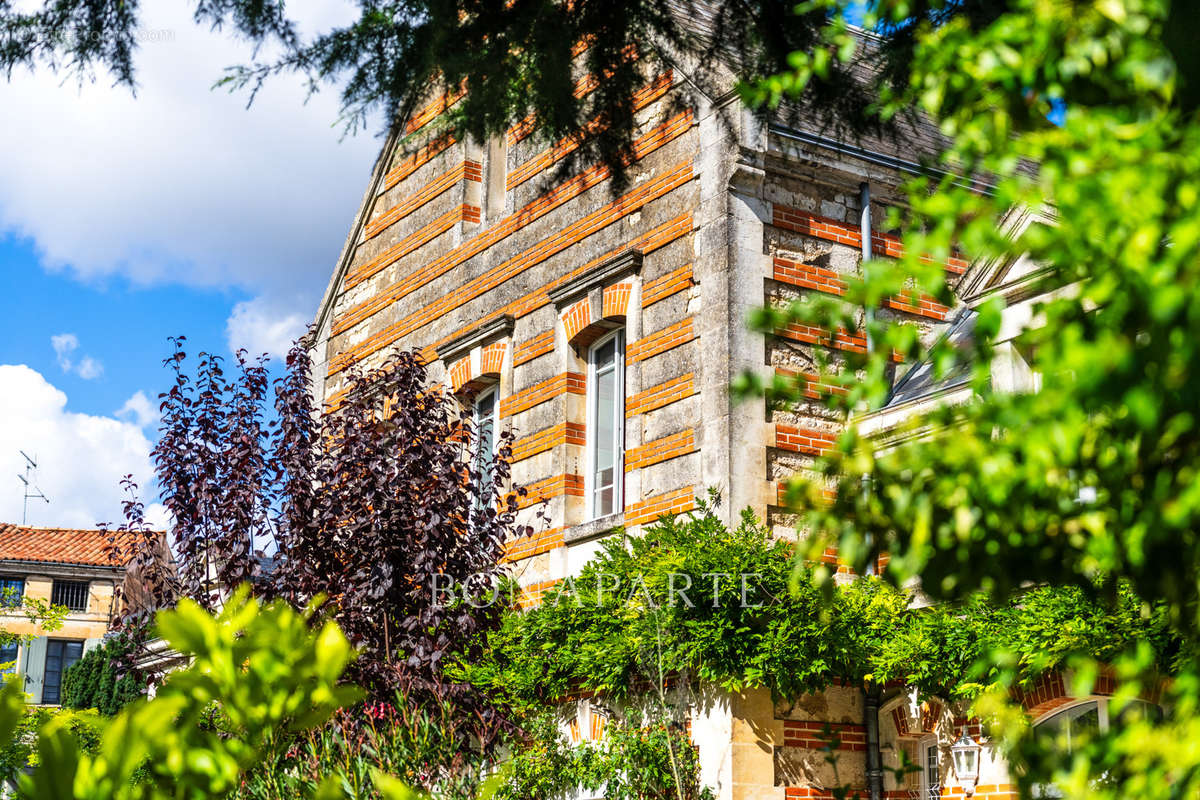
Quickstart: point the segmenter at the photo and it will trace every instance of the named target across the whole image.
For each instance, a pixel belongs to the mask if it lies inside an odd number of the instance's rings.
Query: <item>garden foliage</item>
[[[1068,586],[1118,603],[1127,589],[1141,599],[1144,618],[1162,615],[1179,645],[1165,699],[1170,714],[1162,724],[1144,720],[1097,734],[1068,753],[1041,754],[1021,714],[996,693],[976,705],[991,718],[1024,790],[1053,779],[1071,797],[1191,797],[1200,792],[1200,754],[1190,745],[1200,733],[1200,571],[1198,471],[1200,467],[1200,292],[1200,120],[1197,116],[1196,14],[1190,4],[1163,0],[1072,2],[1012,0],[982,25],[948,14],[940,26],[911,20],[909,2],[882,0],[869,6],[868,24],[907,29],[915,45],[904,82],[876,105],[884,117],[917,106],[939,125],[949,142],[935,168],[917,177],[889,223],[903,234],[903,258],[866,263],[864,280],[851,281],[843,301],[809,300],[758,315],[764,332],[794,322],[865,334],[874,351],[822,362],[820,382],[848,390],[826,399],[833,410],[852,415],[849,429],[812,475],[795,482],[790,495],[812,535],[802,553],[811,557],[831,547],[859,570],[883,550],[891,555],[886,578],[898,586],[916,578],[932,597],[955,602],[982,590],[1003,603],[1030,585]],[[1041,298],[1012,346],[1037,377],[1038,391],[1001,393],[991,383],[1004,307],[996,297],[978,305],[974,339],[959,348],[947,340],[928,341],[880,309],[888,297],[928,295],[954,305],[944,260],[955,250],[976,264],[1031,264],[1027,295]],[[908,442],[886,444],[859,434],[853,417],[887,399],[896,355],[911,363],[929,361],[937,377],[965,375],[975,399],[929,411],[910,421]],[[765,103],[784,99],[858,46],[841,27],[852,3],[819,0],[831,20],[821,58],[800,55],[787,75],[747,86],[747,97]],[[1100,653],[1122,683],[1118,700],[1158,689],[1161,663],[1152,641],[1135,639],[1121,652]],[[765,387],[748,376],[741,388],[766,392],[776,402],[802,401],[804,386],[780,379]],[[1076,694],[1087,694],[1103,664],[1078,661]],[[988,663],[1016,680],[1000,659]]]

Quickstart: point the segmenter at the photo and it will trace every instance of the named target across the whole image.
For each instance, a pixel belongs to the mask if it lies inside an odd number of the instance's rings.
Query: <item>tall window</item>
[[[478,501],[481,505],[488,493],[492,466],[495,458],[496,434],[498,427],[498,384],[479,391],[475,397],[473,415],[476,428],[477,442],[476,460],[478,469],[483,477],[483,485],[478,487]]]
[[[0,607],[18,607],[23,603],[24,585],[24,579],[19,577],[6,577],[0,577]]]
[[[922,746],[922,755],[921,760],[922,772],[921,779],[923,800],[938,800],[941,796],[941,783],[938,754],[937,740],[930,740]]]
[[[77,640],[65,640],[51,639],[47,643],[42,699],[43,704],[60,704],[60,694],[63,672],[82,657],[83,641]]]
[[[590,518],[597,518],[618,512],[623,508],[624,406],[624,331],[619,329],[597,341],[589,351],[588,405],[588,439],[590,443],[590,472],[588,476],[588,488],[590,496]]]
[[[69,610],[80,612],[87,610],[89,585],[87,581],[54,580],[52,585],[51,604],[66,606]]]

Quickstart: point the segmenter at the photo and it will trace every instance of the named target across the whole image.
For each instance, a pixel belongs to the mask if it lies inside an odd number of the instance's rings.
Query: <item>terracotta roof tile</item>
[[[0,561],[13,560],[97,566],[121,566],[120,560],[111,559],[106,551],[111,537],[124,546],[132,540],[132,534],[114,531],[27,527],[0,523]]]

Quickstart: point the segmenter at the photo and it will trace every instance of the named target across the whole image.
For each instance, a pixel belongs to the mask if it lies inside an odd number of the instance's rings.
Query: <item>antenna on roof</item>
[[[47,504],[51,502],[36,483],[36,472],[38,465],[35,457],[31,457],[20,449],[20,453],[24,458],[26,462],[25,475],[17,475],[24,485],[24,491],[22,525],[27,525],[27,516],[28,500],[31,498],[44,500]]]

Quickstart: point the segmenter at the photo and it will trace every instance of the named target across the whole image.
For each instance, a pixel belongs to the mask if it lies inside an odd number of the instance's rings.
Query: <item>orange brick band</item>
[[[516,601],[519,608],[526,609],[540,605],[542,599],[545,593],[560,582],[558,579],[552,579],[523,587]]]
[[[546,285],[486,315],[476,322],[452,332],[422,349],[419,354],[424,363],[430,363],[437,356],[437,348],[471,330],[476,329],[506,314],[519,318],[531,313],[550,303],[548,292],[554,288],[570,281],[632,248],[648,254],[690,233],[692,228],[691,214],[684,214],[659,225],[637,238],[595,258]],[[337,409],[347,392],[345,388],[328,395],[327,404],[332,409]],[[554,345],[552,340],[548,351]]]
[[[861,233],[857,227],[846,225],[839,221],[818,215],[799,209],[776,204],[773,208],[772,224],[776,227],[854,247],[861,247]],[[872,252],[897,259],[903,255],[901,239],[894,235],[877,232],[872,232]],[[966,271],[967,261],[956,253],[948,258],[945,265],[947,271],[957,275]]]
[[[516,561],[544,553],[564,545],[563,528],[555,528],[550,530],[537,531],[531,536],[511,540],[505,544],[505,553],[501,560],[507,562]]]
[[[642,468],[688,454],[696,452],[695,433],[694,429],[688,429],[629,449],[626,454],[625,467],[626,472]]]
[[[574,177],[527,204],[521,209],[412,273],[366,301],[357,305],[334,320],[333,334],[342,332],[464,262],[538,219],[608,178],[611,171],[603,165],[597,165]],[[635,158],[640,158],[671,140],[675,136],[654,138],[652,133],[634,143]],[[355,279],[358,283],[384,267],[380,267]],[[613,202],[618,203],[635,194],[638,189]],[[363,265],[352,272],[366,272],[369,265]],[[353,285],[347,279],[347,289]]]
[[[837,750],[866,751],[866,733],[864,725],[853,723],[831,723],[811,721],[784,720],[784,746],[811,749],[822,749],[829,746],[829,742],[823,738],[826,734],[826,727],[840,739]]]
[[[539,356],[552,351],[554,347],[555,332],[551,329],[517,346],[514,351],[514,365],[519,365],[530,361]]]
[[[524,487],[526,491],[526,496],[517,498],[518,508],[526,508],[547,499],[562,496],[584,497],[584,479],[582,475],[572,474],[561,474],[537,481]]]
[[[344,284],[347,290],[356,286],[450,229],[455,224],[463,220],[470,208],[477,220],[478,211],[477,207],[460,204],[409,234],[368,262],[347,273]]]
[[[776,256],[773,260],[773,278],[780,282],[799,287],[841,296],[845,294],[847,284],[836,271],[827,269]],[[937,303],[927,295],[921,295],[916,306],[911,303],[911,297],[901,296],[890,298],[884,301],[884,305],[895,310],[906,312],[938,320],[944,320],[950,309],[943,305]]]
[[[480,182],[482,178],[479,163],[471,161],[463,161],[449,171],[433,179],[419,191],[383,212],[366,226],[364,232],[364,241],[373,238],[390,226],[403,219],[464,179]]]
[[[688,373],[681,376],[635,394],[626,399],[626,418],[631,417],[660,408],[697,393],[694,381],[694,373]]]
[[[448,135],[443,135],[431,141],[400,161],[385,175],[382,190],[385,191],[389,190],[456,142],[455,137]]]
[[[687,161],[576,222],[525,251],[470,281],[425,307],[392,324],[348,351],[340,354],[330,361],[329,375],[333,375],[353,363],[391,344],[403,336],[416,330],[549,258],[692,180],[693,174],[691,161]],[[682,225],[682,217],[671,222]],[[689,231],[691,221],[688,215],[686,224]]]
[[[536,126],[536,115],[531,114],[508,130],[506,139],[510,147],[530,135]],[[572,93],[576,99],[584,97],[600,85],[601,81],[594,75],[589,73],[578,80]],[[585,42],[580,42],[573,46],[572,54],[577,55],[590,46]],[[637,51],[635,45],[628,45],[624,52],[629,58],[637,59]]]
[[[776,448],[818,456],[832,448],[836,440],[837,433],[808,428],[799,428],[776,423]]]
[[[670,350],[676,347],[691,341],[695,338],[692,318],[688,317],[640,339],[629,346],[626,357],[632,362],[642,361]]]
[[[694,487],[688,487],[663,493],[649,497],[641,502],[628,505],[625,511],[625,524],[630,525],[642,524],[656,521],[659,517],[664,515],[682,513],[693,509],[695,504]]]
[[[412,134],[439,116],[458,102],[465,94],[465,89],[460,89],[452,93],[443,91],[440,96],[415,112],[405,125],[405,134]]]
[[[511,463],[516,463],[564,444],[584,446],[586,439],[585,425],[569,422],[565,422],[550,427],[531,435],[517,440],[512,447]]]
[[[459,329],[424,347],[420,352],[422,359],[427,363],[436,357],[438,347],[466,333],[505,315],[521,318],[549,304],[549,292],[606,262],[632,249],[640,250],[643,254],[649,254],[691,232],[692,220],[690,214],[684,214],[662,224],[629,242],[605,253],[526,295],[511,302],[503,307],[488,314],[476,322]]]
[[[692,264],[688,264],[654,280],[648,282],[643,288],[641,301],[643,309],[694,285]]]
[[[844,395],[847,390],[843,387],[822,383],[819,376],[815,373],[799,372],[778,366],[775,371],[777,375],[786,378],[802,380],[806,383],[802,394],[809,399],[820,399],[833,394]]]
[[[552,147],[534,156],[509,173],[506,180],[506,189],[510,191],[564,158],[573,151],[577,150],[585,138],[605,129],[609,126],[603,117],[596,117],[584,125],[580,131],[562,139]],[[667,71],[648,86],[637,92],[634,97],[634,110],[640,110],[666,93],[674,83],[671,71]],[[680,122],[690,126],[692,112],[688,111],[673,118],[667,125],[676,124]],[[680,119],[686,115],[686,122]]]
[[[804,343],[817,345],[855,352],[866,353],[866,337],[844,331],[838,331],[832,338],[827,329],[798,323],[789,323],[786,328],[777,330],[775,334],[784,338]]]
[[[561,395],[569,393],[583,395],[586,391],[586,376],[579,373],[568,372],[562,373],[502,399],[499,411],[501,417],[507,417],[528,409]]]

